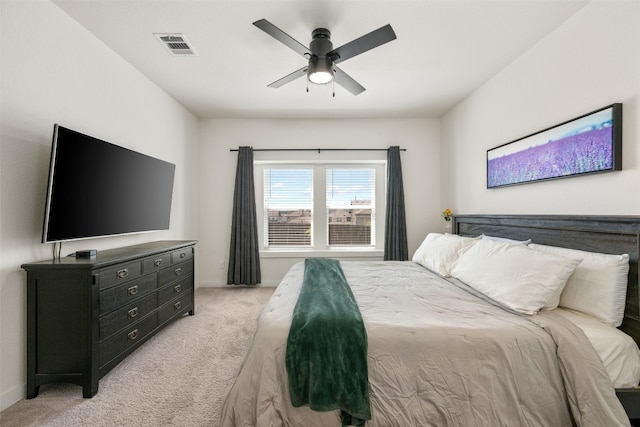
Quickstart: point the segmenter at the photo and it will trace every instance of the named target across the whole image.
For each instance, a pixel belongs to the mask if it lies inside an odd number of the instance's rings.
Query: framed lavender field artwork
[[[494,148],[487,150],[487,188],[491,188],[594,173],[622,170],[622,103],[616,103],[587,114]]]

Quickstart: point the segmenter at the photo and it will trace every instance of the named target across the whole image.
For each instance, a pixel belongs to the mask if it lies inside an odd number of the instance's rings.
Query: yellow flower
[[[452,210],[448,208],[444,210],[441,215],[446,220],[444,221],[449,221],[451,220]]]

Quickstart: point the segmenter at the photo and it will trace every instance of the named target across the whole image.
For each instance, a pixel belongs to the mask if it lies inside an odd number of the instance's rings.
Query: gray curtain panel
[[[384,260],[392,260],[403,261],[408,260],[408,250],[406,226],[403,183],[400,150],[398,146],[393,146],[388,149],[387,156],[387,200],[385,222],[385,237]]]
[[[227,284],[244,285],[254,285],[261,282],[261,278],[255,197],[255,191],[253,169],[253,147],[239,147],[236,175],[233,208],[232,224]]]

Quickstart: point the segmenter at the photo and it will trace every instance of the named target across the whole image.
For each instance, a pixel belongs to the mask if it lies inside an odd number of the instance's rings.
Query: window
[[[257,211],[263,213],[263,225],[259,231],[265,250],[299,250],[308,251],[340,249],[361,250],[379,249],[376,244],[383,242],[382,236],[377,236],[384,228],[377,217],[376,212],[384,212],[384,195],[385,161],[371,161],[364,163],[320,163],[304,164],[296,163],[256,162]]]
[[[313,198],[313,168],[264,168],[264,207],[266,246],[305,246],[310,247],[312,243],[311,234]]]
[[[326,167],[326,200],[328,235],[328,246],[375,246],[375,167],[356,168]]]

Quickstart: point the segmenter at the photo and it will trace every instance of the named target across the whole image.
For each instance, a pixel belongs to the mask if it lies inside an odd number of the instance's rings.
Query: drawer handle
[[[128,317],[130,318],[134,318],[138,315],[139,311],[138,307],[135,307],[128,311]]]
[[[182,269],[180,268],[176,268],[174,271],[175,275],[181,275],[182,271]]]
[[[181,301],[179,301],[174,304],[174,309],[176,310],[180,309],[181,305]]]
[[[157,259],[155,260],[154,261],[154,266],[158,267],[161,266],[163,260],[161,259]]]
[[[138,293],[138,285],[135,285],[128,288],[128,296],[135,295]]]
[[[175,286],[174,289],[175,292],[178,293],[181,291],[181,285],[179,284]]]
[[[132,341],[133,340],[135,340],[138,336],[138,329],[134,329],[134,330],[128,333],[128,339]]]
[[[186,257],[186,253],[185,252],[181,252],[183,253],[180,253],[180,258],[182,259]]]
[[[128,272],[129,273],[127,268],[120,270],[117,271],[117,278],[122,279],[122,278],[126,278],[128,276]]]

